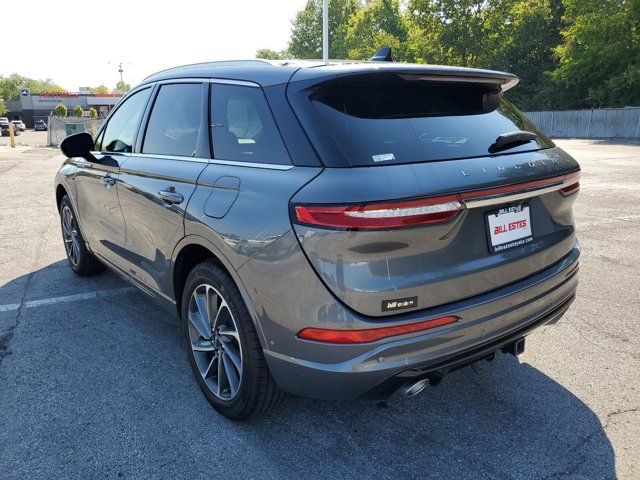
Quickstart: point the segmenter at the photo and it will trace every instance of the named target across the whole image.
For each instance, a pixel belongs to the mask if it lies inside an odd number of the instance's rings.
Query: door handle
[[[116,181],[115,179],[109,176],[106,176],[102,178],[102,183],[107,187],[109,187],[115,185]]]
[[[84,161],[78,161],[73,164],[78,168],[82,169],[87,168],[91,168],[92,166],[92,164],[88,162]]]
[[[175,191],[175,188],[171,187],[171,189],[158,192],[158,197],[165,203],[171,205],[178,204],[183,202],[184,198],[181,194]]]

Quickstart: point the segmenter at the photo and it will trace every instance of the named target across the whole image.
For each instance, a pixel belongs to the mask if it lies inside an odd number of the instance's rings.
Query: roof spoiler
[[[376,52],[369,60],[370,61],[389,62],[393,62],[391,47],[387,46],[384,46]]]

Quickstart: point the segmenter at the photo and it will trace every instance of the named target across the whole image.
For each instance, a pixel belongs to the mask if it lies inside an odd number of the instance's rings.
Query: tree
[[[304,8],[297,13],[292,23],[292,32],[288,47],[288,51],[293,58],[310,59],[322,58],[322,0],[308,0]],[[350,18],[360,7],[358,0],[330,0],[329,5],[329,58],[336,59],[348,59],[345,41],[347,26]]]
[[[553,71],[552,79],[572,93],[570,101],[578,107],[639,105],[640,101],[640,0],[564,0],[566,26],[562,31],[563,43],[556,48],[555,52],[559,58],[559,66]]]
[[[367,60],[383,46],[392,46],[392,54],[396,60],[406,60],[406,45],[408,30],[405,20],[401,14],[398,0],[372,0],[354,14],[349,20],[345,42],[348,49],[348,58]]]
[[[131,85],[123,81],[119,81],[116,85],[114,91],[121,92],[126,92],[130,90],[131,90]]]
[[[73,108],[73,116],[78,117],[82,117],[83,113],[83,110],[81,106],[77,105]]]
[[[5,104],[3,99],[0,98],[0,115],[4,115],[9,111]]]
[[[96,109],[92,107],[89,110],[89,117],[92,118],[96,118],[98,117],[98,113]]]
[[[29,89],[30,92],[34,94],[47,92],[60,93],[66,92],[66,90],[54,83],[51,79],[37,80],[21,76],[15,73],[6,77],[0,76],[0,98],[7,100],[17,100],[20,96],[20,89],[25,88]]]
[[[101,86],[95,87],[89,87],[89,92],[93,94],[106,94],[110,93],[108,87],[103,84],[99,85]]]
[[[256,52],[256,58],[261,59],[281,60],[290,57],[289,53],[285,50],[281,51],[277,51],[266,48],[260,49]]]
[[[61,117],[66,117],[68,113],[67,107],[64,104],[60,103],[55,107],[54,113],[55,111],[56,116]]]

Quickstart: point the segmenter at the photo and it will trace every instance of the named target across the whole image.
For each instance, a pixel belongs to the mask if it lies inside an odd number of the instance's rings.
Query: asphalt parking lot
[[[559,324],[542,328],[527,339],[527,351],[518,359],[506,355],[450,375],[442,384],[410,400],[395,396],[385,403],[328,402],[289,397],[281,408],[260,422],[235,424],[216,414],[198,390],[184,352],[177,321],[111,273],[88,279],[76,277],[66,265],[51,182],[61,160],[58,150],[36,147],[0,148],[0,322],[0,479],[42,478],[390,478],[640,478],[640,212],[640,143],[559,139],[558,144],[580,160],[583,170],[576,216],[582,252],[579,297]]]

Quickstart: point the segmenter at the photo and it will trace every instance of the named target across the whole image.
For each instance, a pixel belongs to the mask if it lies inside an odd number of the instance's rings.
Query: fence
[[[526,115],[542,130],[551,137],[600,138],[640,138],[640,107],[630,107],[628,108],[612,108],[585,110],[551,111],[527,112]]]
[[[65,137],[74,133],[84,132],[88,132],[95,136],[99,128],[102,123],[103,119],[95,119],[84,117],[64,117],[50,116],[48,119],[48,136],[47,144],[50,146],[58,146]]]

